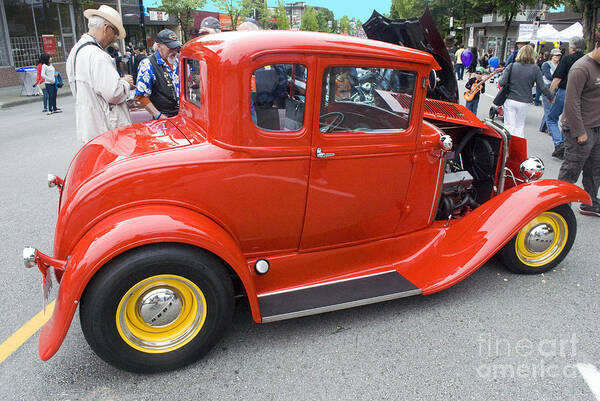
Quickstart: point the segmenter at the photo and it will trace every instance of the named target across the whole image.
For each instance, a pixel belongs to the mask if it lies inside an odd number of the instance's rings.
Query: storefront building
[[[528,9],[517,15],[511,23],[507,35],[507,41],[505,53],[503,59],[506,59],[513,50],[520,31],[520,25],[525,24],[529,25],[534,24],[538,17],[541,24],[550,24],[559,31],[568,27],[575,22],[581,22],[581,14],[575,12],[567,7],[562,7],[560,11],[546,8],[540,4],[537,9]],[[504,19],[501,15],[493,14],[488,14],[483,16],[481,22],[467,24],[467,31],[465,34],[465,46],[477,48],[480,55],[487,54],[491,57],[500,57],[502,42],[504,34]]]
[[[0,87],[19,85],[20,81],[16,69],[23,67],[35,65],[41,53],[50,53],[57,70],[64,74],[64,62],[75,43],[87,29],[87,24],[83,16],[83,9],[73,5],[73,0],[0,0]],[[120,0],[124,26],[127,32],[125,43],[135,45],[142,44],[138,0]],[[151,47],[154,38],[159,31],[167,27],[179,33],[176,19],[161,11],[147,10],[144,17],[146,29],[147,45]],[[117,0],[87,2],[85,8],[98,8],[102,3],[117,9]]]

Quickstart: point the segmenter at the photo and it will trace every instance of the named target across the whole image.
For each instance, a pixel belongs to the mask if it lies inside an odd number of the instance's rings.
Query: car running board
[[[394,270],[374,274],[286,290],[273,292],[259,295],[258,299],[263,323],[321,313],[374,303],[421,294],[421,290]]]

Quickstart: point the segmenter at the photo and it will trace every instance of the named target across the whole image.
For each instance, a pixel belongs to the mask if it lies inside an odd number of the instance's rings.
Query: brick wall
[[[0,67],[0,88],[8,87],[13,86],[17,86],[21,85],[19,75],[16,71],[14,67],[10,66],[6,67]],[[53,64],[57,72],[60,72],[63,80],[67,81],[66,68],[64,62],[58,62]]]

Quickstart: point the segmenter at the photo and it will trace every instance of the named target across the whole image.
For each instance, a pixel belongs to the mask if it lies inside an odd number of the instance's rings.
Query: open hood
[[[368,21],[363,24],[363,28],[368,38],[382,41],[416,49],[432,54],[436,61],[441,66],[441,70],[436,71],[437,79],[435,88],[428,89],[428,97],[449,102],[458,103],[458,86],[452,64],[442,38],[436,27],[433,17],[427,7],[422,17],[418,18],[390,20],[374,10]]]

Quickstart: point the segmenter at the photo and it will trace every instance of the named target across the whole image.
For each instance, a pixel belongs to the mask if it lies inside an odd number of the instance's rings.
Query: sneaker
[[[42,113],[46,113],[49,111],[47,109],[43,109],[42,112]]]
[[[580,214],[600,217],[600,207],[589,206],[589,205],[584,204],[580,204],[579,209]]]
[[[555,157],[561,160],[564,160],[564,154],[565,150],[564,147],[564,143],[559,143],[561,144],[556,145],[554,150],[552,154],[552,157]]]
[[[54,113],[50,111],[49,110],[46,114],[46,115],[50,115]]]
[[[62,110],[61,109],[58,109],[54,110],[54,113],[62,113]]]

